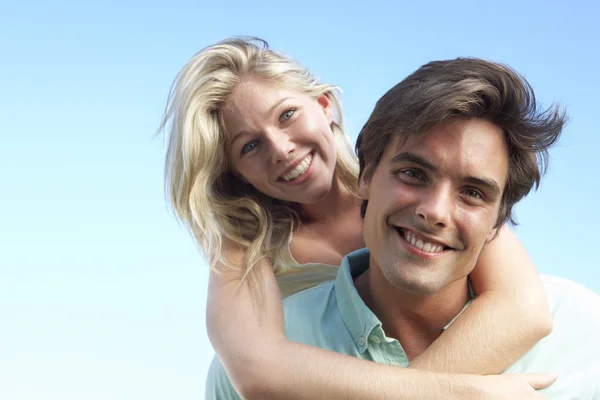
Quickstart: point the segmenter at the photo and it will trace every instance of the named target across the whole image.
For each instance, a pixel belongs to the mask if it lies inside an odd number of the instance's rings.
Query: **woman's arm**
[[[552,320],[546,295],[541,280],[524,248],[511,230],[505,226],[500,231],[498,237],[486,244],[470,277],[477,297],[463,313],[427,350],[411,363],[411,367],[425,370],[461,373],[496,374],[501,372],[517,360],[542,338],[552,331]]]
[[[454,375],[415,370],[384,365],[289,341],[284,337],[283,316],[280,295],[272,269],[268,262],[261,262],[257,267],[261,269],[264,297],[262,307],[258,308],[248,285],[241,285],[237,291],[238,279],[215,274],[211,272],[207,310],[207,325],[210,339],[233,384],[242,397],[249,399],[314,399],[318,398],[337,399],[420,399],[503,398],[520,399],[537,398],[537,393],[530,387],[542,388],[552,383],[553,378],[549,376],[502,376],[484,377],[468,375]]]

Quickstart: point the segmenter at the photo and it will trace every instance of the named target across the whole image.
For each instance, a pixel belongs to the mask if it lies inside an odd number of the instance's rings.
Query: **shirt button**
[[[381,343],[381,339],[377,336],[376,335],[372,335],[371,334],[370,339],[373,343],[377,344]]]
[[[395,362],[390,362],[391,367],[392,366],[399,367],[401,366],[399,363]]]
[[[359,345],[362,346],[365,344],[365,340],[363,336],[360,336],[359,339]]]

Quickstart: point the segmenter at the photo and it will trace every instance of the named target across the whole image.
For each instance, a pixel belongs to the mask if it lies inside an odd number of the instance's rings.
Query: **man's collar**
[[[377,326],[381,326],[381,322],[377,317],[366,305],[358,293],[354,285],[353,279],[368,269],[370,256],[368,249],[364,248],[348,254],[343,260],[334,284],[336,298],[341,316],[351,335],[358,349],[363,353],[367,348],[368,338],[372,330]]]
[[[354,278],[365,272],[369,268],[370,254],[368,249],[364,248],[348,254],[343,260],[334,284],[336,299],[341,316],[360,352],[364,352],[368,346],[368,340],[374,328],[381,327],[382,323],[377,317],[366,305],[358,293],[354,285]],[[469,305],[475,297],[470,281],[468,283],[471,299],[463,308],[443,329],[446,330],[454,321]]]

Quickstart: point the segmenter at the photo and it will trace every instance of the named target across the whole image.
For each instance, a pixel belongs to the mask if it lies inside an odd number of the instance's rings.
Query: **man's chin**
[[[432,295],[440,291],[439,285],[435,285],[430,283],[414,282],[409,282],[404,285],[403,290],[407,293],[418,296],[425,296]]]
[[[396,288],[412,295],[425,296],[434,294],[438,292],[442,289],[443,285],[440,281],[439,277],[429,276],[429,274],[417,273],[419,274],[415,274],[399,276],[394,285]]]

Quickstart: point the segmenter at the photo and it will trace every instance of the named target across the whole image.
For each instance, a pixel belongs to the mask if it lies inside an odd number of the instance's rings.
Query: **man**
[[[284,301],[286,336],[291,340],[317,346],[381,363],[406,366],[430,345],[469,303],[472,297],[468,279],[484,244],[492,240],[506,221],[512,221],[512,207],[539,183],[548,147],[558,139],[564,123],[564,115],[555,107],[539,114],[530,86],[517,73],[504,66],[475,59],[458,59],[427,64],[398,84],[381,98],[359,136],[357,143],[360,166],[360,193],[363,198],[364,237],[367,248],[350,254],[345,258],[336,280],[299,293]],[[559,376],[558,381],[540,392],[549,399],[600,399],[600,298],[580,285],[557,278],[544,278],[554,321],[554,331],[505,372],[518,373],[556,372]],[[209,397],[230,398],[236,396],[217,362],[207,384]],[[473,398],[481,392],[467,392],[463,398]]]

